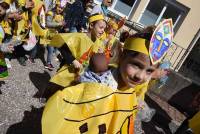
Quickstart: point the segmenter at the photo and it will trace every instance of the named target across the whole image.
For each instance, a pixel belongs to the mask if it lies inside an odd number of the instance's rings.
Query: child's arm
[[[63,57],[64,61],[64,63],[66,63],[68,65],[73,64],[74,67],[78,69],[82,68],[82,64],[80,63],[79,62],[79,61],[75,59],[75,58],[72,54],[68,46],[67,45],[63,45],[60,49],[60,51]]]

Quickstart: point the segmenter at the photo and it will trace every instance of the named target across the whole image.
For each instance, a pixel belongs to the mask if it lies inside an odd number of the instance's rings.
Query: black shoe
[[[19,64],[23,66],[26,66],[26,61],[25,57],[19,57],[18,60]]]

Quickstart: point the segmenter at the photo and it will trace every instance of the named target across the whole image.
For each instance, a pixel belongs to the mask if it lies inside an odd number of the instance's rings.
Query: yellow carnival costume
[[[4,79],[8,76],[8,72],[6,63],[4,58],[4,54],[0,51],[0,81]],[[3,38],[4,40],[5,35],[4,30],[1,26],[0,24],[0,46],[2,43]]]
[[[104,85],[97,83],[82,83],[75,86],[68,87],[61,91],[59,91],[50,98],[47,103],[42,117],[42,134],[65,134],[63,133],[75,134],[85,133],[92,134],[100,133],[115,134],[133,134],[134,128],[134,122],[135,114],[137,110],[137,99],[136,94],[139,94],[140,90],[146,88],[146,83],[139,85],[134,88],[132,88],[121,90],[113,89]],[[125,49],[133,50],[136,51],[134,45],[140,46],[142,51],[143,49],[146,53],[144,46],[147,49],[144,43],[145,42],[140,42],[141,37],[138,42],[127,42]],[[57,41],[61,41],[61,39],[57,38]]]
[[[133,122],[132,118],[133,113],[136,109],[137,104],[136,99],[136,95],[134,89],[124,90],[126,91],[121,91],[114,89],[108,87],[97,83],[83,83],[76,86],[68,87],[62,91],[58,91],[55,95],[50,98],[47,104],[43,113],[42,122],[42,134],[78,134],[86,132],[88,134],[106,133],[111,134],[118,134],[123,133],[121,134],[133,133]]]
[[[60,47],[64,44],[67,45],[72,53],[73,56],[81,63],[88,62],[90,54],[93,52],[95,53],[99,50],[98,49],[103,47],[103,45],[101,41],[97,39],[94,43],[85,33],[67,33],[65,34],[59,34],[55,36],[52,40],[50,45],[54,47]],[[75,79],[76,75],[74,71],[71,72],[68,65],[64,65],[57,73],[54,77],[51,78],[51,82],[64,87],[69,86],[71,82]]]
[[[69,48],[74,58],[83,64],[87,64],[92,53],[94,53],[98,52],[99,49],[103,49],[104,51],[104,46],[102,42],[98,39],[94,42],[84,33],[62,33],[55,36],[54,37],[51,42],[50,45],[54,47],[60,47],[63,45],[67,45]],[[64,65],[57,73],[54,77],[51,78],[50,82],[54,83],[61,86],[66,87],[70,85],[74,80],[77,74],[75,72],[72,66],[70,66]],[[97,14],[99,15],[95,15],[89,18],[89,23],[91,23],[98,20],[102,20],[104,19],[103,15]]]
[[[200,112],[199,112],[196,114],[195,115],[190,121],[189,119],[189,126],[192,130],[194,133],[195,134],[200,134]]]
[[[29,29],[29,24],[30,26],[29,21],[30,21],[29,19],[29,15],[31,15],[32,22],[31,20],[32,26],[32,32],[37,36],[46,36],[46,34],[47,30],[41,27],[40,23],[45,23],[41,21],[44,21],[45,16],[41,16],[40,14],[42,11],[43,13],[45,9],[44,7],[44,3],[40,0],[33,0],[34,4],[34,8],[31,11],[32,14],[28,14],[28,11],[27,11],[22,14],[23,18],[22,20],[18,22],[18,24],[15,29],[15,33],[16,35],[20,35],[23,32],[25,32],[25,30]],[[18,2],[20,7],[25,6],[25,4],[26,0],[19,0]]]

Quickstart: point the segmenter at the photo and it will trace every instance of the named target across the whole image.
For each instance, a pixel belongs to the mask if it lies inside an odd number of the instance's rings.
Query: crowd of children
[[[152,78],[158,78],[165,74],[163,70],[159,70],[159,63],[170,46],[173,38],[172,21],[167,20],[156,27],[149,27],[142,31],[130,36],[128,32],[121,33],[120,39],[116,38],[116,34],[122,26],[124,22],[117,22],[117,20],[107,18],[108,10],[107,8],[112,5],[113,0],[103,0],[102,5],[96,5],[87,19],[86,10],[87,0],[76,0],[73,4],[69,4],[67,0],[47,0],[43,1],[39,0],[1,0],[0,3],[0,63],[0,81],[8,76],[8,67],[11,67],[9,60],[12,60],[12,57],[16,57],[21,65],[26,66],[26,59],[33,63],[37,53],[38,46],[47,47],[47,55],[46,64],[44,65],[45,69],[53,70],[52,60],[53,52],[60,56],[60,67],[49,83],[51,88],[47,87],[42,96],[48,98],[42,117],[42,134],[63,134],[67,132],[71,134],[80,133],[106,133],[111,134],[116,133],[128,134],[133,133],[134,119],[139,107],[138,100],[143,100],[149,84]],[[30,57],[26,58],[27,54]]]

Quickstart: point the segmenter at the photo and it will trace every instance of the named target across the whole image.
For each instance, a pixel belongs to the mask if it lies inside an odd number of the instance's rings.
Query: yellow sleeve
[[[143,100],[144,100],[146,92],[147,92],[148,88],[148,86],[149,82],[146,82],[146,83],[139,85],[135,87],[136,91],[137,98],[139,98]]]
[[[53,12],[51,11],[49,11],[45,14],[48,16],[53,16]]]
[[[200,110],[198,113],[194,115],[194,117],[190,120],[189,121],[189,127],[193,130],[194,134],[200,134]]]
[[[18,0],[19,7],[20,6],[25,6],[26,0]]]

